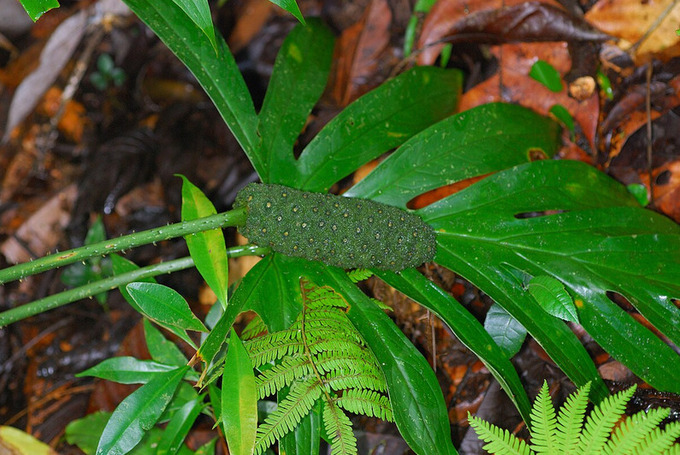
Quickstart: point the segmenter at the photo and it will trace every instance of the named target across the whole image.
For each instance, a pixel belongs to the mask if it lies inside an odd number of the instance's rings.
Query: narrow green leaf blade
[[[150,354],[154,361],[168,365],[179,366],[183,366],[187,364],[187,359],[177,345],[165,338],[159,330],[154,327],[148,319],[144,319],[143,323],[146,343]]]
[[[262,153],[267,163],[267,174],[260,175],[263,182],[296,186],[297,172],[293,151],[293,147],[308,118],[309,114],[324,90],[330,69],[334,40],[332,32],[318,19],[310,19],[306,26],[299,25],[289,33],[279,51],[259,116],[258,130],[262,138]]]
[[[305,24],[305,20],[302,14],[296,1],[294,0],[270,0],[270,2],[280,7],[291,14],[297,19],[304,25]]]
[[[85,377],[89,376],[112,381],[124,384],[144,384],[149,382],[161,373],[165,373],[169,371],[173,371],[178,367],[147,360],[140,360],[133,357],[125,356],[106,359],[97,365],[77,374],[76,377]]]
[[[532,278],[529,282],[527,288],[529,292],[544,310],[549,314],[555,317],[568,321],[578,323],[578,314],[573,300],[560,281],[548,276],[543,275]]]
[[[222,382],[222,392],[221,399],[222,407],[221,418],[230,453],[234,455],[251,455],[254,450],[257,426],[257,388],[253,368],[248,354],[239,338],[232,328],[229,340],[229,346],[225,361],[225,367]]]
[[[381,163],[365,178],[347,191],[344,195],[372,199],[388,204],[405,208],[408,201],[423,193],[464,179],[481,176],[532,160],[537,155],[552,156],[559,146],[561,130],[557,123],[524,107],[501,103],[492,103],[479,106],[453,116],[434,125],[412,138]]]
[[[174,3],[180,7],[199,29],[203,32],[210,42],[217,53],[217,44],[209,5],[206,0],[173,0]]]
[[[183,367],[158,375],[152,380],[138,389],[121,402],[111,416],[102,435],[95,455],[121,455],[130,451],[139,443],[147,431],[153,427],[174,395],[176,389],[189,367]]]
[[[160,2],[153,0],[125,0],[125,2],[136,15],[151,28],[168,47],[191,71],[213,101],[226,123],[246,153],[258,173],[262,173],[265,169],[258,151],[257,118],[253,103],[244,80],[232,55],[222,37],[216,37],[217,52],[208,38],[195,23],[186,20],[186,15],[180,7],[172,2]]]
[[[198,270],[223,306],[227,304],[228,273],[228,261],[224,236],[220,228],[189,235],[185,237],[190,254]],[[179,176],[183,179],[182,192],[182,208],[181,213],[182,221],[192,220],[216,214],[216,209],[210,201],[199,188],[192,184],[185,176]]]
[[[460,341],[480,358],[480,359],[499,382],[519,411],[525,421],[529,423],[531,405],[517,373],[508,356],[499,347],[480,323],[455,299],[422,275],[416,269],[406,269],[398,274],[391,272],[376,272],[380,278],[420,304],[432,311],[446,323]]]
[[[244,310],[250,309],[258,313],[265,323],[270,332],[279,331],[287,328],[292,324],[302,308],[301,296],[299,290],[299,279],[303,274],[308,262],[274,253],[267,256],[257,263],[242,280],[232,297],[232,302]],[[272,302],[278,303],[274,306]]]
[[[52,9],[57,8],[60,6],[59,2],[56,0],[20,0],[21,3],[26,11],[30,17],[34,22],[38,20],[44,13]]]
[[[461,91],[462,77],[461,72],[430,67],[417,67],[398,76],[358,99],[330,121],[303,151],[297,162],[299,173],[298,188],[313,191],[327,191],[332,185],[364,164],[402,143],[415,134],[446,117],[455,111]]]
[[[179,452],[183,442],[200,413],[204,407],[203,401],[204,397],[203,395],[193,400],[187,402],[176,412],[168,424],[158,444],[156,455],[173,455]]]
[[[347,301],[352,303],[347,314],[349,318],[362,335],[377,359],[385,375],[396,424],[403,438],[418,455],[443,454],[448,455],[457,454],[451,440],[449,421],[443,395],[433,371],[425,359],[386,314],[349,280],[344,270],[333,267],[320,267],[314,271],[314,282],[320,285],[328,285],[345,297]],[[313,273],[310,267],[307,273]]]

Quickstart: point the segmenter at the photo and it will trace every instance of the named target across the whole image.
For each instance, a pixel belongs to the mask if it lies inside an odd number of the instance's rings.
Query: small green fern
[[[673,443],[680,435],[680,422],[673,422],[660,429],[659,425],[671,412],[663,407],[646,412],[640,412],[623,420],[617,428],[613,430],[625,411],[625,407],[635,391],[635,386],[609,397],[595,407],[583,424],[590,385],[585,385],[569,397],[557,416],[549,395],[545,381],[533,405],[531,414],[532,424],[530,445],[510,433],[474,416],[468,415],[468,421],[483,442],[488,443],[482,448],[490,453],[498,455],[530,455],[534,454],[557,455],[590,455],[594,454],[613,455],[641,455],[680,454],[680,445]]]
[[[386,392],[385,379],[374,356],[345,314],[349,304],[331,288],[318,286],[304,279],[300,279],[303,307],[296,321],[286,330],[266,334],[266,326],[256,317],[246,328],[242,334],[253,365],[259,372],[256,377],[259,399],[273,395],[288,387],[289,392],[276,408],[258,428],[254,454],[260,454],[297,426],[319,399],[323,404],[322,418],[326,432],[329,436],[333,455],[357,454],[357,450],[350,420],[345,411],[392,421],[392,411]]]

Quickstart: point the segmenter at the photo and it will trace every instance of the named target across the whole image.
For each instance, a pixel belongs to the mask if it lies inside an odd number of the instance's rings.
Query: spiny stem
[[[246,218],[246,208],[240,208],[203,218],[173,224],[123,236],[39,258],[33,261],[20,264],[0,270],[0,284],[2,284],[66,265],[92,257],[102,255],[106,255],[123,250],[147,244],[193,234],[204,231],[226,227],[242,225]]]
[[[194,263],[191,257],[182,258],[148,266],[85,285],[34,301],[30,303],[0,313],[0,328],[15,322],[46,311],[51,310],[75,301],[93,296],[103,292],[108,291],[132,282],[166,273],[174,272],[192,267]],[[236,257],[248,255],[261,255],[267,253],[270,249],[251,245],[232,247],[226,251],[229,257]]]

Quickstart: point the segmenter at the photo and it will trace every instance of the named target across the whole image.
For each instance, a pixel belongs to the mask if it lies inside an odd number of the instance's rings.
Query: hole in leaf
[[[607,291],[606,295],[612,302],[616,304],[620,307],[625,311],[630,313],[637,312],[634,306],[629,302],[627,298],[620,294],[612,291]]]
[[[543,150],[539,148],[531,148],[527,150],[527,156],[529,160],[529,161],[534,162],[532,161],[544,160],[548,158],[548,157],[544,150]]]
[[[514,215],[514,218],[519,219],[523,219],[534,218],[553,215],[563,213],[567,213],[567,210],[543,210],[545,211],[525,212],[521,212]]]
[[[489,176],[491,174],[484,174],[486,175],[472,177],[447,185],[440,187],[434,189],[417,196],[412,199],[406,204],[409,209],[419,209],[425,207],[446,197],[456,193]]]
[[[671,178],[672,174],[669,170],[665,170],[662,172],[656,177],[655,182],[657,185],[664,185],[668,184]]]

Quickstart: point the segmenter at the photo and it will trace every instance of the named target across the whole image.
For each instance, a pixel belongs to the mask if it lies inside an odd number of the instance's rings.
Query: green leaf
[[[358,99],[347,107],[323,128],[303,151],[297,162],[298,167],[297,188],[312,191],[327,191],[332,185],[364,164],[399,145],[415,134],[451,114],[456,108],[461,90],[462,76],[458,70],[446,70],[430,67],[416,67],[396,77]]]
[[[640,205],[644,207],[648,205],[650,201],[649,202],[649,197],[647,189],[645,185],[632,183],[626,186],[629,192],[633,195]]]
[[[215,105],[235,137],[241,145],[257,172],[261,174],[264,170],[263,160],[258,151],[257,118],[251,97],[233,56],[221,36],[216,36],[217,53],[213,43],[194,22],[186,20],[186,14],[179,6],[172,2],[159,2],[155,0],[125,0],[125,2],[136,15],[151,28],[168,47],[188,68],[195,76]]]
[[[223,306],[227,304],[228,277],[228,262],[224,237],[221,229],[214,229],[189,235],[185,237],[190,254],[198,270]],[[182,192],[182,208],[181,212],[182,222],[212,215],[217,213],[213,205],[200,189],[194,185],[185,176],[179,176],[183,179]]]
[[[508,359],[512,358],[520,349],[526,337],[527,333],[526,329],[514,318],[498,304],[493,304],[487,313],[484,323],[484,327],[498,345],[505,353]]]
[[[509,356],[500,348],[476,318],[469,313],[459,302],[414,269],[406,269],[398,274],[390,272],[377,272],[378,276],[386,282],[434,313],[446,323],[459,340],[469,349],[476,354],[502,386],[517,408],[525,421],[529,423],[530,415],[530,403],[516,370],[509,360]]]
[[[26,11],[30,17],[34,22],[38,20],[44,13],[54,8],[58,8],[60,6],[58,0],[20,0],[21,3]]]
[[[294,0],[270,0],[270,2],[280,7],[291,14],[297,19],[304,25],[305,24],[305,20],[302,14],[296,1]]]
[[[538,60],[533,64],[529,74],[529,76],[541,83],[550,90],[554,92],[560,92],[563,88],[561,77],[558,71],[549,63],[542,60]]]
[[[177,366],[183,366],[187,364],[187,359],[177,345],[164,337],[159,330],[155,328],[149,320],[145,319],[143,321],[146,344],[150,354],[153,360],[163,364]]]
[[[190,367],[183,367],[158,375],[152,380],[135,391],[121,402],[111,416],[102,434],[97,450],[96,455],[113,455],[127,453],[139,443],[147,431],[153,427],[174,395],[176,388]]]
[[[112,381],[124,384],[143,384],[147,383],[160,374],[176,370],[176,366],[162,364],[157,362],[146,360],[140,360],[133,357],[125,356],[107,359],[95,366],[77,374],[76,377],[85,377],[89,376]]]
[[[65,429],[65,438],[68,443],[72,445],[76,445],[84,452],[88,455],[93,455],[96,451],[100,437],[112,413],[108,412],[99,411],[70,422]]]
[[[270,254],[257,263],[242,280],[232,297],[232,302],[244,310],[250,309],[258,313],[265,323],[270,332],[280,331],[289,327],[298,315],[302,307],[301,298],[299,290],[299,279],[304,273],[306,263],[308,262],[278,254]]]
[[[560,281],[548,276],[543,275],[532,278],[529,282],[527,288],[529,292],[543,309],[549,314],[555,317],[568,321],[577,323],[579,322],[576,307],[573,300]]]
[[[579,162],[546,160],[516,167],[487,178],[454,195],[425,208],[419,213],[438,233],[438,252],[435,261],[465,276],[493,298],[520,322],[577,385],[592,381],[594,396],[600,401],[607,393],[588,355],[568,327],[544,313],[540,306],[517,285],[516,279],[497,265],[505,263],[532,276],[548,275],[560,280],[574,299],[582,325],[604,349],[656,388],[669,391],[679,391],[680,365],[677,354],[650,331],[636,321],[608,298],[607,292],[612,291],[625,295],[644,317],[676,344],[680,341],[680,311],[671,300],[680,295],[680,227],[660,215],[641,209],[624,187],[588,165]]]
[[[239,338],[232,328],[229,340],[229,347],[225,361],[225,368],[222,381],[222,389],[221,402],[222,406],[221,418],[230,453],[234,455],[249,455],[253,453],[255,443],[257,424],[257,389],[254,372],[248,354]]]
[[[566,402],[559,411],[557,419],[557,444],[562,449],[559,453],[564,455],[568,455],[574,453],[579,443],[579,439],[588,403],[588,396],[590,392],[590,383],[587,383],[583,386],[578,388],[576,392],[569,395]]]
[[[555,104],[550,108],[549,112],[559,121],[572,133],[574,132],[575,128],[575,122],[573,117],[565,107],[559,104]]]
[[[218,49],[209,5],[206,0],[172,0],[176,5],[180,7],[199,29],[205,34],[217,53]]]
[[[137,265],[117,254],[110,255],[112,265],[113,275],[119,275],[140,269]],[[120,286],[118,289],[124,298],[135,310],[141,314],[143,314],[143,312],[128,292],[125,286]],[[152,277],[140,280],[140,282],[156,283],[156,280]]]
[[[371,199],[404,208],[411,199],[427,191],[468,178],[480,176],[532,160],[536,154],[551,157],[559,147],[560,129],[558,124],[521,106],[499,103],[493,103],[476,107],[440,122],[412,138],[382,162],[365,178],[347,191],[344,195]]]
[[[185,299],[178,293],[169,287],[154,283],[133,282],[127,285],[127,290],[135,301],[149,318],[166,326],[177,327],[184,330],[189,330],[205,332],[208,331],[200,321],[191,311]]]
[[[164,432],[158,444],[156,455],[174,455],[180,450],[183,442],[200,413],[204,407],[203,401],[204,397],[203,395],[193,400],[186,402],[174,415],[166,427]]]
[[[341,269],[333,267],[314,268],[309,267],[307,273],[314,273],[314,282],[320,285],[328,285],[343,295],[348,302],[352,302],[347,316],[364,338],[381,366],[388,386],[389,396],[397,426],[403,438],[418,455],[442,454],[457,454],[451,440],[449,420],[441,389],[433,372],[426,360],[386,314],[380,309],[348,279],[346,273]]]
[[[202,446],[198,449],[196,451],[194,455],[214,455],[215,451],[216,444],[219,438],[215,438],[210,441]]]
[[[56,452],[52,450],[50,446],[42,442],[33,436],[17,428],[9,426],[0,425],[0,449],[3,454],[22,455],[56,455]]]
[[[299,25],[288,34],[277,56],[259,117],[258,130],[262,138],[262,154],[267,164],[266,173],[260,175],[263,182],[295,186],[296,168],[293,147],[306,123],[310,113],[325,88],[332,59],[334,39],[332,32],[317,19],[310,19],[306,26]]]

